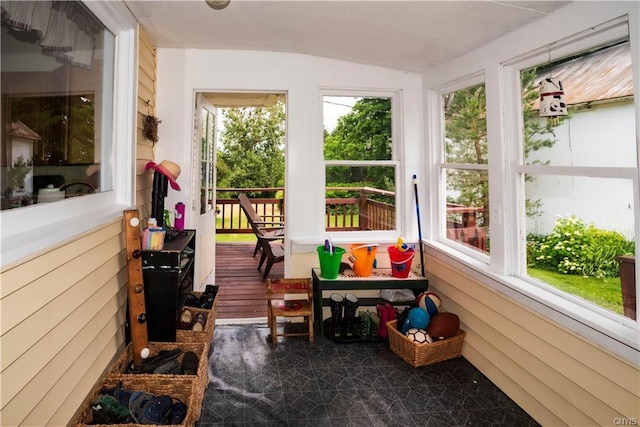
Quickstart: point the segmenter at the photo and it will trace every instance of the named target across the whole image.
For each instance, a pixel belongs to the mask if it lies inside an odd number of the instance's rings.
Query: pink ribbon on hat
[[[169,181],[172,188],[177,191],[180,191],[181,189],[179,185],[176,181],[179,175],[180,175],[181,169],[179,165],[173,162],[167,160],[163,160],[160,164],[156,164],[156,163],[152,161],[147,163],[145,169],[153,169],[158,172],[165,176]]]

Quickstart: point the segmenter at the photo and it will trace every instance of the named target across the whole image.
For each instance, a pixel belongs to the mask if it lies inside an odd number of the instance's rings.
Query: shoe
[[[385,303],[385,306],[387,310],[388,314],[387,319],[388,321],[397,320],[398,314],[398,312],[394,306],[390,303]]]
[[[173,359],[177,359],[182,350],[180,348],[176,348],[171,350],[163,350],[159,351],[157,355],[148,359],[144,359],[140,365],[139,369],[139,373],[144,374],[148,374],[153,373],[155,369]]]
[[[350,338],[354,336],[355,332],[354,325],[355,327],[355,319],[359,301],[357,296],[348,292],[345,296],[344,309],[344,332],[346,337]]]
[[[191,311],[187,309],[183,309],[179,317],[179,328],[187,330],[191,329],[191,326],[194,320],[194,317]]]
[[[169,414],[173,406],[173,399],[167,395],[156,396],[152,394],[140,391],[135,391],[132,395],[129,402],[129,409],[132,417],[137,424],[150,424],[159,425],[166,424]]]
[[[181,366],[180,370],[182,374],[187,375],[197,375],[199,361],[198,356],[193,352],[189,351],[185,353],[185,354],[182,360]]]
[[[177,360],[177,357],[166,362],[161,364],[153,370],[153,374],[161,374],[176,375],[180,374],[180,365]]]
[[[386,306],[381,304],[377,304],[376,307],[378,316],[380,320],[379,322],[378,335],[379,337],[384,339],[388,338],[388,329],[386,323],[388,320],[388,316]]]
[[[110,395],[114,397],[122,404],[128,405],[129,399],[132,393],[132,391],[122,388],[122,381],[118,381],[117,387],[113,388],[108,388],[102,387],[100,394],[105,395]]]
[[[388,303],[385,303],[385,305],[387,312],[387,321],[389,321],[396,320],[397,316],[397,313],[395,308],[392,304]]]
[[[206,323],[206,318],[204,314],[202,313],[198,313],[195,317],[192,324],[190,329],[195,332],[200,332],[204,331]]]
[[[169,414],[167,422],[171,425],[179,425],[183,422],[186,417],[187,413],[187,406],[182,402],[177,399],[177,401],[173,403],[171,410]]]
[[[362,311],[358,312],[358,316],[360,319],[358,332],[361,338],[367,340],[378,340],[379,320],[378,315],[367,310],[366,312]]]
[[[388,338],[388,328],[386,324],[389,321],[396,320],[397,314],[395,307],[389,303],[385,303],[384,305],[378,304],[377,309],[380,320],[379,332],[378,334],[380,338]]]
[[[184,306],[190,307],[199,308],[201,303],[199,298],[194,295],[190,293],[186,298],[184,304]]]
[[[220,285],[206,285],[205,290],[201,296],[200,299],[201,308],[210,309],[212,308]]]
[[[341,294],[334,293],[330,295],[331,322],[333,333],[334,338],[338,338],[341,336],[342,320],[342,313],[344,302],[344,298]]]
[[[131,423],[132,419],[128,404],[120,403],[117,398],[109,394],[101,394],[91,404],[93,419],[93,424],[126,424]]]

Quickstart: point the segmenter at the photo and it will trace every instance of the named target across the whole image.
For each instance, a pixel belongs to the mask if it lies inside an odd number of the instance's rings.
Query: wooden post
[[[137,209],[124,210],[124,224],[126,240],[126,250],[128,273],[128,299],[129,323],[130,327],[133,351],[133,361],[135,366],[139,366],[141,362],[149,356],[145,301],[142,266],[140,232],[140,226],[139,213]]]
[[[635,265],[635,256],[620,256],[615,258],[619,263],[620,278],[623,301],[623,308],[624,316],[636,320],[636,288]]]

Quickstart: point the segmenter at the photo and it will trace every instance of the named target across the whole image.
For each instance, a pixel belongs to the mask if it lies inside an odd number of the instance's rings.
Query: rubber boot
[[[358,297],[353,294],[349,293],[345,295],[344,329],[346,337],[350,338],[354,336],[355,317],[358,306]]]
[[[389,319],[388,318],[388,311],[386,305],[378,304],[376,306],[378,315],[380,320],[378,331],[378,336],[384,339],[388,338],[388,329],[386,323]]]
[[[342,308],[344,304],[344,298],[341,294],[333,293],[330,297],[331,321],[332,326],[333,330],[333,336],[337,338],[341,336],[342,320]]]
[[[385,303],[385,307],[387,312],[387,321],[397,320],[396,319],[397,317],[397,313],[395,308],[392,304],[388,303]]]

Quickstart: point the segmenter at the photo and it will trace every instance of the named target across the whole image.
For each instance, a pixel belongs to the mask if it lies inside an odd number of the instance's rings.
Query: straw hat
[[[173,162],[167,160],[163,160],[159,165],[154,162],[148,162],[145,169],[153,169],[168,178],[170,184],[173,189],[179,191],[181,190],[179,185],[176,181],[181,172],[181,169],[179,165]]]

